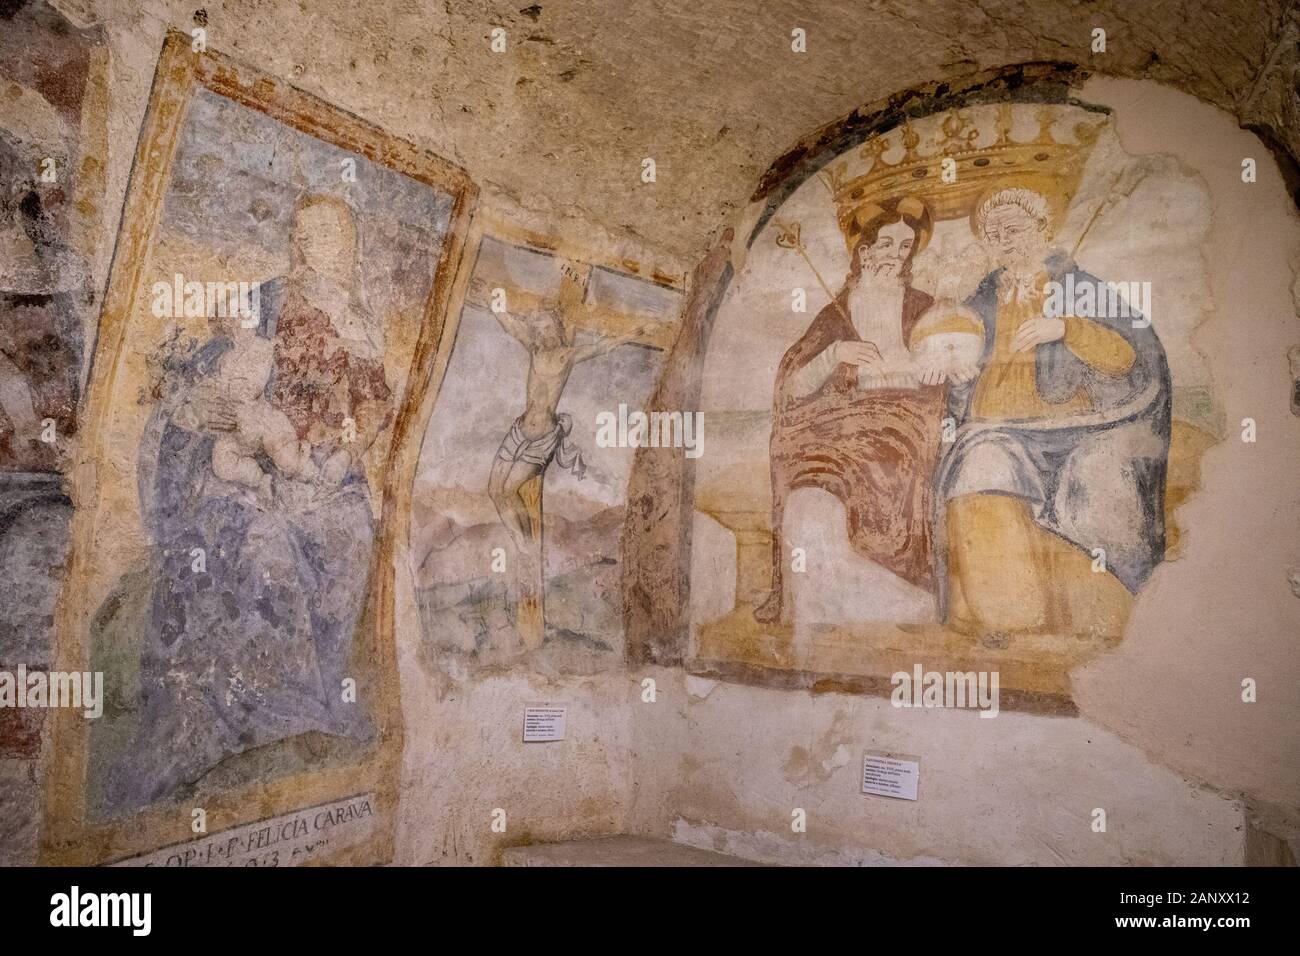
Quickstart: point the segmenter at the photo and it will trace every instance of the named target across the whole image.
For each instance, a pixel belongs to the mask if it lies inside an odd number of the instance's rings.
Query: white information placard
[[[912,800],[918,800],[919,768],[919,758],[910,756],[868,752],[864,755],[862,785],[862,793]]]
[[[524,717],[523,742],[550,742],[563,740],[565,736],[566,708],[561,706],[536,705],[525,707]]]

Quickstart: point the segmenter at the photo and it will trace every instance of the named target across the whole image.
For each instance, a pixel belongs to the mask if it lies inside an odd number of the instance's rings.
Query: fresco
[[[1204,265],[1195,246],[1209,219],[1202,188],[1166,159],[1123,155],[1107,114],[1076,106],[1009,104],[976,106],[914,120],[844,153],[802,186],[770,217],[720,311],[704,378],[704,410],[713,422],[714,450],[698,473],[692,583],[695,654],[698,665],[851,676],[859,687],[879,689],[891,666],[926,649],[935,661],[1005,660],[1003,682],[1048,706],[1069,706],[1064,667],[1121,639],[1135,595],[1177,542],[1171,511],[1195,485],[1199,454],[1222,428],[1202,364],[1188,341],[1204,307]],[[721,368],[743,348],[740,375]]]
[[[219,84],[236,66],[209,78],[200,59],[198,85],[167,72],[177,60],[196,68],[183,38],[172,38],[159,67],[173,82],[157,90],[142,144],[164,137],[157,124],[172,123],[169,164],[137,171],[123,227],[146,244],[119,252],[89,400],[103,461],[97,506],[77,533],[115,546],[80,571],[91,669],[104,672],[105,713],[84,734],[86,820],[115,821],[178,800],[210,800],[291,775],[366,764],[394,735],[387,716],[397,679],[379,627],[392,611],[378,603],[382,500],[396,429],[437,345],[437,304],[449,281],[438,272],[463,234],[457,202],[463,185],[443,167],[393,143],[391,166],[368,159],[386,139],[289,88],[255,94]],[[328,142],[276,116],[334,118]],[[153,198],[158,212],[151,231],[133,231],[132,219]],[[340,796],[302,786],[296,799]],[[162,111],[168,96],[182,96],[184,110]],[[128,300],[122,325],[114,325],[114,308]]]
[[[502,662],[543,649],[567,669],[581,670],[622,661],[620,537],[632,448],[605,447],[596,440],[598,416],[626,406],[639,409],[649,396],[678,316],[680,292],[665,285],[520,244],[484,238],[445,380],[424,440],[413,503],[412,561],[423,628],[430,646],[482,664]]]
[[[102,91],[104,60],[96,33],[75,30],[46,5],[35,3],[7,10],[0,43],[0,76],[9,88],[0,111],[0,230],[0,490],[5,517],[0,552],[7,581],[40,591],[8,601],[0,618],[0,662],[47,664],[54,591],[66,547],[71,504],[63,492],[61,475],[66,471],[76,433],[85,322],[94,302],[90,270],[95,248],[92,236],[102,191],[103,120],[82,114]],[[39,573],[22,573],[28,563]]]
[[[0,239],[0,577],[6,594],[0,605],[0,670],[48,670],[53,648],[54,610],[67,559],[73,506],[65,484],[79,430],[77,413],[87,326],[97,306],[91,273],[96,259],[104,183],[106,55],[98,30],[79,30],[43,2],[6,4],[0,12],[0,87]],[[21,858],[33,848],[36,802],[30,794],[36,777],[28,768],[41,756],[41,711],[0,708],[0,762],[14,760],[0,780],[0,861]]]

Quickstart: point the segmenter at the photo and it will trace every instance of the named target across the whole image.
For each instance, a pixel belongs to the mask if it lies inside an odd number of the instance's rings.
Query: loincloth
[[[522,428],[522,416],[514,422],[497,453],[497,459],[507,462],[525,462],[544,469],[553,458],[560,467],[572,471],[579,479],[585,474],[586,466],[576,445],[568,440],[572,427],[572,417],[567,414],[558,414],[554,428],[546,434],[532,439],[526,437]]]

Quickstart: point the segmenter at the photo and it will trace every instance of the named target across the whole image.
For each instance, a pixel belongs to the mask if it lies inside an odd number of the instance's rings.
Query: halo
[[[913,257],[921,253],[927,245],[933,233],[933,219],[926,204],[915,196],[905,196],[898,200],[891,210],[880,204],[874,203],[863,204],[854,210],[846,231],[846,236],[850,250],[856,246],[858,238],[873,221],[890,212],[901,213],[911,218],[921,220],[923,224],[916,230],[916,238],[913,250]]]
[[[1042,197],[1047,205],[1047,227],[1049,234],[1054,234],[1059,226],[1064,210],[1061,203],[1055,200],[1052,193],[1041,188],[1036,183],[1011,181],[992,186],[979,194],[970,209],[968,220],[969,228],[977,240],[982,240],[978,220],[979,211],[988,199],[1001,192],[1019,188],[1028,190]]]

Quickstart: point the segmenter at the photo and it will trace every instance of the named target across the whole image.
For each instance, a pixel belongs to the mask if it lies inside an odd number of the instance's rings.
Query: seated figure
[[[790,547],[821,547],[820,543],[786,539],[786,510],[798,489],[820,489],[841,503],[847,539],[853,553],[900,580],[911,591],[932,594],[935,588],[931,531],[932,474],[938,457],[944,401],[943,373],[914,360],[908,346],[912,331],[933,302],[930,296],[911,286],[911,263],[932,232],[929,212],[919,200],[904,196],[859,210],[851,228],[851,267],[841,291],[783,356],[776,374],[770,446],[773,538],[771,592],[754,613],[759,622],[774,622],[788,614],[783,567],[791,558]]]

